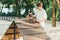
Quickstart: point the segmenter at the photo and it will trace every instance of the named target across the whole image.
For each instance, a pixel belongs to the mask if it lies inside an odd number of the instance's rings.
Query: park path
[[[48,40],[49,37],[47,35],[41,27],[40,28],[38,24],[35,24],[27,23],[23,21],[18,20],[20,21],[16,22],[16,24],[20,31],[20,33],[22,36],[23,37],[17,40],[23,39],[21,40]],[[0,40],[1,40],[1,39],[4,35],[9,27],[11,25],[12,21],[0,20]]]
[[[56,27],[52,27],[52,23],[49,21],[46,22],[46,27],[43,29],[39,26],[39,24],[36,23],[35,24],[28,23],[24,21],[21,21],[21,20],[15,20],[16,24],[20,31],[20,34],[22,34],[24,40],[60,40],[60,22],[57,22],[57,26]],[[7,25],[7,29],[8,27],[11,24],[11,21],[4,21],[4,20],[0,20],[0,36],[2,34],[2,32],[5,32],[5,31],[3,31]],[[5,27],[2,27],[5,26]],[[3,25],[3,24],[5,24]],[[2,31],[1,31],[2,30]]]
[[[38,40],[60,40],[60,22],[59,21],[58,22],[56,22],[56,27],[52,27],[52,22],[51,21],[46,21],[46,27],[44,27],[44,29],[42,29],[41,27],[40,28],[38,24],[29,24],[30,23],[22,22],[20,21],[20,22],[18,21],[18,24],[17,24],[21,31],[21,33],[23,36],[25,40],[27,38],[27,39],[32,39],[32,40],[38,39]],[[26,24],[29,26],[26,26]],[[22,24],[24,24],[23,26]],[[29,25],[31,25],[30,27]],[[39,35],[38,33],[40,33]],[[28,35],[29,33],[30,35]],[[25,33],[25,32],[27,32]],[[33,34],[35,34],[33,35]],[[20,24],[19,23],[20,23]],[[22,28],[22,29],[21,29]],[[26,34],[27,33],[27,34]],[[31,38],[30,37],[31,37]]]
[[[24,40],[49,40],[49,38],[46,33],[45,31],[44,33],[44,29],[43,29],[39,26],[40,25],[36,23],[34,24],[28,23],[23,21],[20,21],[16,22],[17,27],[19,28],[20,32],[22,35]]]
[[[52,27],[52,22],[51,21],[47,21],[46,24],[46,28],[45,26],[44,30],[46,33],[50,38],[50,40],[60,40],[60,21],[57,21],[56,23],[56,27]]]

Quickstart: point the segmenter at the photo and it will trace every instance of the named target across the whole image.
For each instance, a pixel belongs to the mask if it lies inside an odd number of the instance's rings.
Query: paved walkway
[[[56,27],[52,27],[52,23],[48,21],[46,23],[46,28],[45,26],[44,30],[46,33],[51,39],[49,40],[60,40],[60,22],[55,23],[57,24]]]
[[[32,24],[19,20],[15,20],[16,24],[20,30],[20,32],[22,35],[24,40],[60,40],[60,22],[57,22],[57,27],[52,27],[52,23],[49,21],[46,22],[46,26],[43,30],[40,26],[39,28],[39,24],[35,23],[37,24]],[[8,23],[12,23],[11,22],[5,21],[0,20],[0,36],[2,35],[2,32],[6,32],[1,30],[5,30],[9,27],[6,26],[11,24]],[[2,24],[4,27],[1,26]],[[5,26],[7,28],[4,28]],[[7,24],[5,24],[6,22]],[[3,25],[3,24],[4,24],[5,25]],[[2,37],[0,37],[0,38],[1,38]]]
[[[50,37],[50,40],[60,40],[60,22],[55,23],[58,25],[56,27],[52,27],[52,25],[51,21],[47,21],[46,24],[46,26],[43,30],[40,26],[39,28],[38,25],[32,24],[27,23],[19,21],[22,23],[23,24],[19,24],[17,24],[21,26],[17,26],[20,28],[22,34],[23,34],[25,40],[25,38],[30,39],[32,38],[32,40],[38,39],[39,40],[41,39],[42,40],[46,39],[44,40],[48,39],[46,38],[47,39],[43,38],[46,36],[49,37],[48,40]],[[29,26],[21,25],[24,24],[32,25],[33,26]],[[42,35],[42,38],[41,35],[39,33],[43,34]],[[30,35],[28,35],[29,33]],[[42,31],[44,32],[41,32]],[[26,35],[26,33],[27,33],[27,34]],[[32,34],[30,34],[30,33],[31,33]],[[35,36],[36,35],[38,36]],[[44,36],[44,35],[45,35],[45,36]]]
[[[35,23],[37,24],[32,24],[25,22],[21,21],[17,21],[16,25],[17,25],[20,30],[20,32],[23,36],[24,40],[49,40],[49,38],[46,33],[45,31],[44,33],[44,29],[43,29],[38,25],[40,24]]]

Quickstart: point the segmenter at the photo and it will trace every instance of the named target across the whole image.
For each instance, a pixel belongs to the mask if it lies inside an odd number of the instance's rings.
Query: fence
[[[10,16],[0,16],[0,20],[5,20],[12,21],[16,19],[18,19],[18,17]]]

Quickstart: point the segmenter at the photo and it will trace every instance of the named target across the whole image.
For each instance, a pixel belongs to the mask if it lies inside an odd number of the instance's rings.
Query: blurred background
[[[57,21],[60,21],[60,10],[58,6],[58,0],[54,0],[54,7],[52,7],[53,2],[51,1],[53,0],[46,0],[48,1],[44,0],[0,0],[0,16],[12,16],[20,18],[24,18],[30,13],[28,12],[32,12],[33,16],[34,15],[34,11],[38,2],[43,2],[43,7],[46,11],[48,16],[48,20],[52,20],[52,16],[53,12],[52,14],[52,8],[54,8],[54,11],[56,18]]]
[[[6,29],[7,27],[10,26],[11,23],[13,22],[13,25],[14,25],[13,29],[15,26],[17,26],[24,37],[25,38],[29,40],[32,40],[32,38],[35,40],[36,37],[36,40],[39,39],[40,40],[40,39],[46,40],[46,39],[43,39],[43,38],[47,38],[50,37],[51,38],[51,40],[60,40],[60,0],[0,0],[0,29],[1,30],[0,33],[2,35],[2,34],[5,31],[4,29]],[[38,2],[42,2],[43,3],[43,7],[46,11],[47,12],[47,16],[48,16],[47,21],[46,21],[46,27],[44,27],[44,33],[42,27],[41,28],[37,21],[36,21],[36,17],[35,17],[35,10],[36,10],[37,6],[36,6]],[[46,33],[48,37],[45,37]],[[30,16],[29,16],[30,13]],[[43,34],[41,35],[41,34]],[[32,37],[32,36],[34,36]],[[0,38],[1,39],[1,37]],[[7,25],[6,24],[7,24]],[[11,37],[11,36],[10,36]],[[41,37],[41,38],[40,38]],[[47,40],[48,40],[48,39]]]

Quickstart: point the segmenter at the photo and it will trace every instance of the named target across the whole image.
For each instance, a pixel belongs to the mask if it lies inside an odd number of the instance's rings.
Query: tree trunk
[[[55,27],[56,27],[56,18],[55,13],[54,4],[54,0],[52,0],[52,26]]]
[[[16,7],[17,13],[18,18],[20,18],[20,8],[18,2],[18,0],[15,0]]]
[[[58,6],[60,9],[60,0],[56,0]]]

